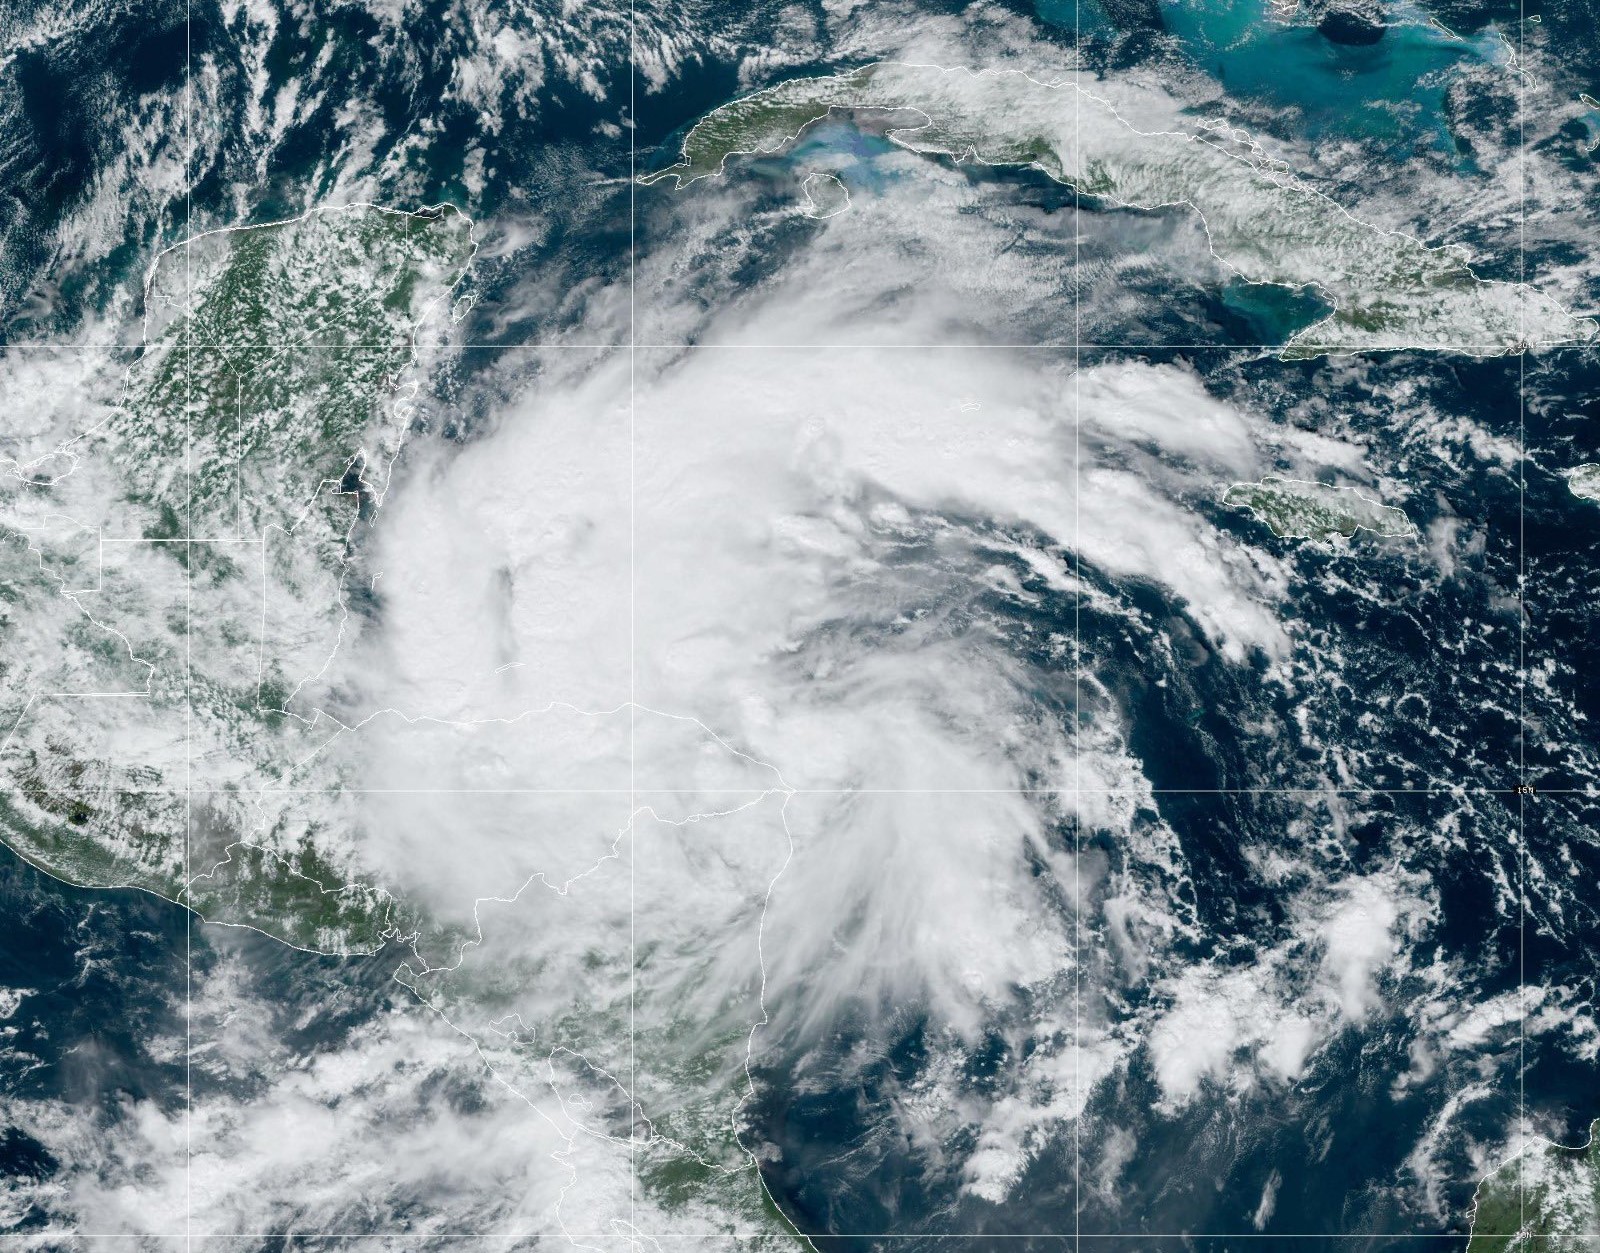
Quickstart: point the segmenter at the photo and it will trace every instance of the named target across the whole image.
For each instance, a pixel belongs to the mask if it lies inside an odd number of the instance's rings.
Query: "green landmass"
[[[1513,1249],[1541,1253],[1575,1253],[1592,1248],[1600,1229],[1600,1151],[1594,1138],[1594,1124],[1587,1145],[1570,1148],[1538,1140],[1481,1182],[1474,1200],[1468,1253],[1507,1253]]]
[[[1091,86],[1070,80],[1046,83],[1019,71],[974,71],[886,62],[835,75],[790,80],[722,105],[687,133],[678,164],[643,177],[647,184],[670,179],[678,189],[723,171],[731,157],[780,152],[811,126],[837,111],[876,115],[892,141],[912,151],[997,165],[1030,165],[1108,205],[1150,210],[1187,205],[1202,215],[1213,252],[1240,280],[1320,293],[1334,311],[1291,336],[1281,351],[1290,358],[1388,348],[1451,348],[1483,355],[1519,351],[1529,345],[1589,340],[1598,328],[1524,285],[1479,280],[1456,250],[1437,248],[1362,221],[1233,134],[1210,130],[1138,129]]]
[[[1224,504],[1249,510],[1281,538],[1299,538],[1321,541],[1337,536],[1351,538],[1359,529],[1387,537],[1406,537],[1416,531],[1402,510],[1372,501],[1353,488],[1332,487],[1318,483],[1267,476],[1257,483],[1234,484],[1223,496]]]
[[[305,950],[348,955],[403,939],[412,954],[395,978],[472,1040],[495,1074],[553,1121],[640,1185],[576,1221],[631,1213],[635,1196],[686,1232],[739,1233],[741,1247],[795,1247],[795,1230],[775,1211],[740,1135],[746,1041],[758,1016],[757,903],[782,862],[781,826],[767,822],[755,861],[744,828],[713,812],[691,826],[658,825],[650,847],[698,856],[721,837],[728,881],[686,873],[638,911],[640,935],[663,929],[635,951],[631,887],[617,880],[616,831],[563,836],[594,841],[595,867],[559,889],[531,880],[524,895],[490,882],[482,899],[429,896],[427,913],[373,881],[371,845],[391,834],[362,791],[359,771],[385,751],[352,728],[336,749],[324,673],[341,645],[353,591],[371,585],[356,527],[377,506],[411,417],[419,329],[448,299],[472,255],[468,223],[451,209],[407,215],[360,207],[313,213],[294,222],[201,236],[161,256],[147,283],[146,345],[103,418],[0,443],[0,837],[29,861],[74,884],[147,889],[188,906],[209,921],[254,928]],[[752,968],[724,990],[728,946],[742,946]],[[666,724],[692,736],[689,719]]]
[[[375,499],[410,422],[407,394],[419,328],[465,274],[472,252],[470,222],[450,207],[409,213],[355,206],[315,211],[292,221],[197,235],[159,256],[146,283],[145,344],[103,419],[84,429],[47,430],[1,446],[0,556],[0,836],[24,858],[66,881],[89,886],[139,886],[190,905],[208,919],[255,927],[299,946],[333,953],[373,949],[402,924],[392,899],[360,881],[347,834],[266,812],[244,799],[279,780],[306,748],[310,711],[302,691],[338,646],[355,556],[349,539],[364,502]]]

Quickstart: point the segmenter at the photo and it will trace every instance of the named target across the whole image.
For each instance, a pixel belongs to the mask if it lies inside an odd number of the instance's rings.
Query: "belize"
[[[1600,23],[1572,0],[555,0],[0,0],[0,1244],[19,1253],[514,1253],[1592,1253],[1600,1227]]]

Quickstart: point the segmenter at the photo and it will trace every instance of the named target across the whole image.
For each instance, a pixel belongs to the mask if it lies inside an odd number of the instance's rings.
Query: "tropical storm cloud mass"
[[[10,6],[0,41],[0,1236],[15,1249],[869,1250],[1588,1249],[1600,1231],[1599,1112],[1600,688],[1593,682],[1600,569],[1599,35],[1582,5],[1219,0],[615,5],[484,0],[108,4]]]

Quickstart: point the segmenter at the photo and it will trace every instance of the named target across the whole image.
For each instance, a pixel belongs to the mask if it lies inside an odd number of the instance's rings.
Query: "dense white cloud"
[[[421,1241],[436,1232],[582,1233],[584,1187],[627,1191],[627,1151],[601,1153],[488,1077],[474,1044],[429,1013],[385,1011],[328,1047],[301,1055],[287,1049],[238,953],[224,948],[224,958],[209,975],[195,979],[190,1059],[195,1075],[192,1103],[128,1098],[104,1114],[63,1103],[7,1101],[4,1114],[64,1163],[61,1172],[31,1198],[60,1223],[40,1235],[39,1248],[68,1237],[69,1231],[152,1236],[157,1247],[185,1236],[253,1234],[285,1229],[324,1233],[408,1229]]]
[[[1116,970],[1159,991],[1150,1045],[1168,1101],[1181,1104],[1250,1049],[1265,1073],[1293,1080],[1328,1032],[1366,1012],[1401,926],[1380,887],[1356,883],[1319,897],[1314,926],[1262,967],[1175,969],[1166,946],[1193,926],[1173,897],[1187,874],[1170,832],[1133,814],[1148,787],[1109,705],[1074,733],[985,600],[1099,597],[1074,570],[1159,586],[1229,660],[1284,656],[1287,567],[1206,520],[1219,484],[1282,463],[1360,473],[1358,449],[1295,432],[1215,398],[1187,365],[1115,361],[1073,370],[1071,354],[924,346],[983,317],[940,290],[894,297],[893,345],[853,347],[873,291],[893,291],[893,265],[851,246],[849,265],[807,254],[703,332],[713,348],[541,354],[537,372],[512,353],[479,381],[506,394],[481,438],[460,451],[415,456],[396,478],[370,552],[383,610],[345,656],[337,691],[366,721],[323,754],[340,778],[377,788],[581,789],[577,795],[394,795],[345,801],[380,880],[472,939],[459,971],[430,983],[524,1094],[542,1083],[470,1008],[495,968],[545,972],[515,1003],[528,1028],[577,995],[598,1009],[617,1003],[621,878],[661,817],[672,823],[645,888],[673,958],[656,962],[642,1022],[670,1004],[697,1007],[693,1047],[722,1050],[721,1080],[756,1026],[755,1051],[806,1046],[834,1022],[925,1008],[955,1057],[1028,1002],[1019,1030],[1037,1045],[993,1101],[973,1102],[954,1079],[928,1088],[935,1140],[969,1127],[976,1146],[962,1172],[972,1193],[994,1200],[1141,1042],[1138,1024],[1113,1024],[1091,985],[1083,1038],[1040,1006],[1062,1005],[1075,970],[1074,915],[1097,892]],[[1109,829],[1137,870],[1101,883],[1106,868],[1073,858],[1073,819]],[[583,1030],[562,1044],[607,1067],[617,1046]],[[629,822],[629,788],[665,790]],[[1128,790],[1077,804],[1073,784]],[[603,932],[604,962],[581,954]]]
[[[1177,1109],[1195,1097],[1206,1080],[1245,1091],[1265,1075],[1290,1083],[1300,1078],[1312,1054],[1339,1029],[1359,1023],[1381,1003],[1380,981],[1432,919],[1435,907],[1423,885],[1402,874],[1345,878],[1332,888],[1306,892],[1296,901],[1297,924],[1281,943],[1250,963],[1221,968],[1199,963],[1173,974],[1164,988],[1172,1006],[1151,1026],[1148,1042],[1155,1073],[1168,1108]]]
[[[1406,877],[1317,863],[1296,832],[1258,866],[1293,898],[1294,924],[1261,953],[1200,959],[1185,851],[1158,814],[1115,702],[1063,644],[1051,662],[1025,655],[999,602],[1057,614],[1066,639],[1078,597],[1110,616],[1139,617],[1106,584],[1152,585],[1230,665],[1285,658],[1291,565],[1212,521],[1220,486],[1278,468],[1364,477],[1361,449],[1219,399],[1190,365],[998,346],[1031,310],[1069,305],[1070,224],[1041,211],[995,203],[966,175],[899,152],[884,159],[884,184],[743,285],[752,240],[794,225],[794,208],[750,208],[726,187],[646,208],[674,221],[665,245],[640,260],[641,325],[653,343],[697,339],[701,348],[506,350],[457,383],[484,404],[466,445],[414,444],[357,553],[373,612],[356,618],[314,695],[349,728],[323,727],[281,782],[312,791],[260,799],[260,830],[318,831],[425,927],[404,977],[420,1002],[311,1057],[263,1059],[251,988],[216,985],[216,1028],[198,1061],[237,1089],[196,1105],[195,1212],[216,1228],[247,1231],[388,1219],[414,1204],[437,1229],[618,1230],[633,1201],[631,1129],[640,1124],[735,1175],[747,1062],[809,1056],[831,1033],[926,1014],[934,1057],[902,1108],[907,1132],[981,1200],[1003,1201],[1038,1154],[1142,1049],[1171,1114],[1215,1084],[1237,1091],[1295,1083],[1331,1036],[1376,1014],[1430,916],[1427,891]],[[57,1207],[97,1230],[166,1225],[184,1208],[171,1111],[131,1106],[103,1149],[63,1111],[24,1110],[19,1119],[81,1166]],[[618,289],[592,292],[583,340],[615,338],[627,301]],[[962,1069],[991,1032],[1007,1046],[993,1089],[976,1096]],[[1113,1128],[1099,1157],[1108,1194],[1137,1141]],[[482,62],[461,64],[460,97],[492,112]],[[1457,1016],[1436,1031],[1441,1051],[1494,1024]],[[1116,859],[1075,846],[1083,828],[1114,841]],[[995,248],[1000,227],[1029,235],[1032,251]],[[375,142],[347,118],[356,166]],[[251,125],[275,137],[283,124],[264,104]],[[1060,694],[1089,692],[1081,721]]]

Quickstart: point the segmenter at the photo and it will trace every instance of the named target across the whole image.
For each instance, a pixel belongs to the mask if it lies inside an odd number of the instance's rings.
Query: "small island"
[[[1406,537],[1415,534],[1415,528],[1402,510],[1371,500],[1355,489],[1269,475],[1255,483],[1233,484],[1222,497],[1225,504],[1248,509],[1279,537],[1324,541],[1336,536],[1348,539],[1361,529],[1386,537]]]
[[[849,208],[851,203],[849,193],[843,182],[833,174],[822,172],[812,172],[803,181],[802,186],[807,202],[802,210],[807,216],[817,219],[826,219],[839,215]]]
[[[1600,503],[1600,463],[1584,463],[1565,472],[1569,488],[1573,495],[1594,503]]]

